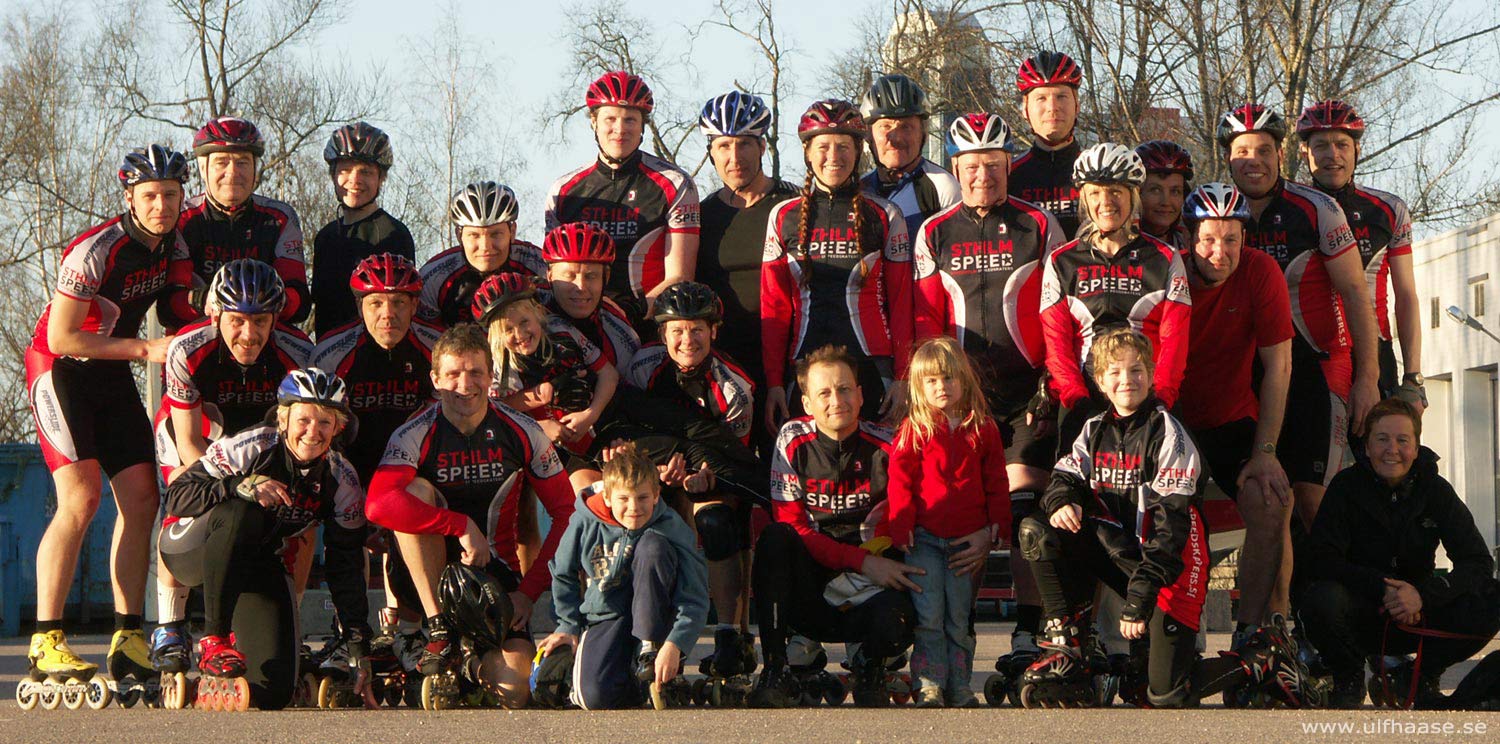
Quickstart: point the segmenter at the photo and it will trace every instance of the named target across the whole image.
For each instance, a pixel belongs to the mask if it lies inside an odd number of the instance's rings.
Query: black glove
[[[1027,405],[1027,409],[1033,423],[1052,419],[1057,413],[1056,402],[1052,397],[1047,385],[1050,375],[1044,370],[1038,381],[1037,389]]]
[[[581,411],[587,408],[592,403],[593,386],[588,378],[587,369],[571,370],[551,380],[553,387],[552,405],[565,412],[570,413]]]

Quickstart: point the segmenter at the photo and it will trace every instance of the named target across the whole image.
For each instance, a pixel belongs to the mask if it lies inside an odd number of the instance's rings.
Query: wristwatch
[[[1268,441],[1262,442],[1257,445],[1257,451],[1271,455],[1275,455],[1277,451],[1277,446],[1275,442]]]
[[[1402,382],[1409,382],[1420,388],[1425,386],[1425,378],[1421,373],[1415,372],[1403,374]]]

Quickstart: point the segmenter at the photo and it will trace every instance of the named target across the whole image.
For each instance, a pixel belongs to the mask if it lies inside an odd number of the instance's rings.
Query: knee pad
[[[711,561],[716,561],[728,559],[747,547],[747,524],[732,507],[722,504],[714,504],[698,510],[693,516],[702,547],[706,558]]]
[[[1019,544],[1018,535],[1021,522],[1035,510],[1040,493],[1032,490],[1019,490],[1010,492],[1011,531],[1010,538],[1014,546]]]
[[[499,648],[510,624],[513,610],[508,595],[494,576],[461,563],[450,563],[444,568],[439,587],[439,601],[443,618],[450,630],[488,648]]]
[[[1036,516],[1028,516],[1021,521],[1018,531],[1018,541],[1023,557],[1030,561],[1051,560],[1058,560],[1062,558],[1061,539],[1055,530]]]
[[[562,708],[569,704],[571,692],[571,680],[575,661],[574,648],[570,645],[563,645],[555,648],[549,655],[542,657],[534,664],[529,683],[532,699],[540,705],[550,708]]]

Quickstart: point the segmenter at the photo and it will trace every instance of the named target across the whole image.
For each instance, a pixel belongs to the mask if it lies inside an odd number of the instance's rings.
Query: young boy
[[[642,679],[660,688],[677,677],[706,620],[708,601],[706,564],[692,530],[671,508],[659,508],[660,487],[654,462],[630,443],[619,449],[604,467],[602,482],[580,493],[580,501],[551,563],[553,597],[558,629],[538,646],[542,654],[549,656],[565,645],[573,648],[574,660],[572,701],[584,709],[614,709],[640,706],[644,701]]]
[[[1120,633],[1131,642],[1149,638],[1149,659],[1144,660],[1146,690],[1139,689],[1139,674],[1124,699],[1153,707],[1184,707],[1231,686],[1250,683],[1294,708],[1306,705],[1305,668],[1297,662],[1282,622],[1266,626],[1238,652],[1207,660],[1198,659],[1195,643],[1209,568],[1206,535],[1198,508],[1202,472],[1198,450],[1184,427],[1153,397],[1150,341],[1131,329],[1116,329],[1102,335],[1091,346],[1095,381],[1112,407],[1087,421],[1068,454],[1058,462],[1038,512],[1024,519],[1019,531],[1020,547],[1034,569],[1046,619],[1044,653],[1022,676],[1022,702],[1028,707],[1094,703],[1091,665],[1084,658],[1096,577],[1126,598],[1120,616]]]

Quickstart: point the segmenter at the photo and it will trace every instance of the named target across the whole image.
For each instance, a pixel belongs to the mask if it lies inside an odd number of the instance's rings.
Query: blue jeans
[[[970,622],[975,590],[973,576],[957,576],[948,568],[950,554],[960,549],[949,547],[949,539],[937,537],[919,527],[914,531],[914,544],[906,559],[907,564],[925,569],[926,575],[910,577],[923,591],[910,593],[918,616],[910,668],[920,687],[934,686],[952,695],[957,690],[970,688],[976,640]]]

